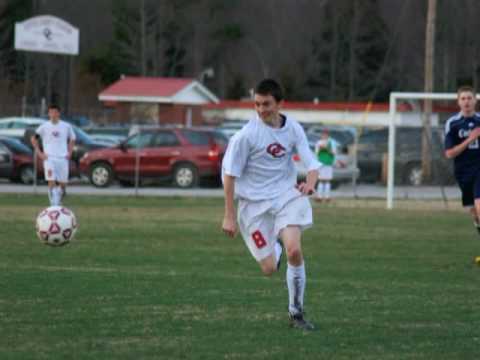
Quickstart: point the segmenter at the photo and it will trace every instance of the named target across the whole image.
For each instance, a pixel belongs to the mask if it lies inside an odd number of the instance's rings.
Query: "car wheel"
[[[94,164],[91,168],[90,175],[90,181],[94,186],[99,187],[108,187],[113,180],[113,171],[110,165],[103,163]]]
[[[19,175],[19,179],[22,184],[31,184],[33,183],[34,175],[33,167],[28,165],[27,166],[23,166],[20,170]]]
[[[405,183],[408,185],[415,186],[419,186],[422,184],[423,180],[423,173],[422,169],[421,164],[412,164],[407,166],[404,177]]]
[[[174,171],[173,178],[174,185],[181,188],[190,188],[196,185],[198,181],[198,172],[195,166],[188,164],[180,164],[176,166]]]

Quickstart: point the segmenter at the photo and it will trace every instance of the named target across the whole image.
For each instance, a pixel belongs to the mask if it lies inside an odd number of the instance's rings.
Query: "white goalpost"
[[[399,122],[397,109],[399,100],[447,100],[451,101],[457,99],[457,93],[432,93],[410,92],[390,92],[389,109],[389,124],[388,147],[387,197],[387,203],[386,205],[387,209],[393,209],[394,203],[394,185],[395,173],[394,175],[395,167],[394,165],[395,161],[395,135],[396,127]],[[476,99],[480,99],[479,94]]]

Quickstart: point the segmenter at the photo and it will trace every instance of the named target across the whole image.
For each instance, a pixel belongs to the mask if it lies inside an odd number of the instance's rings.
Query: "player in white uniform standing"
[[[251,120],[237,133],[231,138],[224,158],[222,167],[225,197],[225,211],[222,228],[227,235],[234,237],[237,232],[234,197],[238,198],[238,227],[248,248],[265,275],[271,275],[279,269],[282,252],[282,241],[285,246],[287,258],[287,268],[286,277],[289,296],[288,312],[291,326],[306,330],[313,330],[314,326],[304,318],[303,301],[306,281],[305,266],[301,246],[301,232],[312,225],[312,210],[308,197],[314,191],[320,165],[311,152],[305,133],[299,123],[279,112],[283,102],[283,92],[280,86],[275,80],[265,79],[256,86],[254,99],[257,116]],[[295,147],[305,163],[308,170],[306,182],[297,186],[297,172],[292,158]]]
[[[54,105],[50,105],[48,111],[49,121],[42,124],[36,130],[36,135],[32,136],[31,141],[40,158],[43,160],[45,178],[48,183],[48,194],[51,206],[60,205],[69,177],[69,163],[75,142],[75,134],[71,125],[61,120],[60,119],[60,110],[58,106]],[[43,147],[43,152],[39,146],[38,139],[41,139]]]

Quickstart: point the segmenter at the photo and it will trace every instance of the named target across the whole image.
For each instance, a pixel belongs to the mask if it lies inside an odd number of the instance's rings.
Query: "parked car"
[[[0,136],[0,143],[3,148],[7,150],[8,156],[10,159],[10,167],[3,167],[0,173],[0,177],[7,178],[13,182],[20,182],[24,184],[32,183],[34,175],[33,153],[31,149],[29,148],[19,140],[15,138]]]
[[[422,171],[422,128],[396,128],[396,135],[395,164],[395,182],[399,184],[404,184],[416,186],[420,185],[424,182]],[[383,167],[386,165],[385,158],[388,154],[388,129],[381,129],[363,132],[359,137],[357,149],[357,162],[360,169],[360,181],[376,182],[384,180],[382,176]],[[451,163],[444,156],[443,133],[442,129],[437,128],[432,130],[431,138],[432,174],[432,183],[439,184],[454,184],[453,168]]]
[[[360,172],[358,168],[354,166],[353,157],[349,155],[346,149],[341,147],[334,139],[331,140],[336,143],[337,151],[336,162],[333,168],[333,173],[332,186],[336,187],[341,183],[351,182],[354,178],[358,178]],[[293,158],[297,169],[298,180],[302,180],[306,178],[307,171],[298,153],[296,153]],[[320,137],[311,133],[307,135],[310,149],[316,158],[315,150],[315,146]]]
[[[95,141],[84,131],[80,128],[74,125],[72,125],[74,132],[76,137],[75,144],[72,155],[72,159],[76,167],[78,167],[80,159],[86,152],[106,147],[106,145]],[[35,129],[41,124],[48,120],[39,119],[41,121],[35,125],[32,125],[23,130],[23,133],[21,139],[26,145],[30,147],[32,146],[30,140],[31,136],[35,134]],[[74,171],[73,174],[75,174],[79,171]]]
[[[87,133],[92,136],[95,135],[109,135],[122,136],[125,138],[132,134],[129,133],[131,126],[125,125],[119,125],[117,126],[102,126],[88,127],[84,127],[83,130]]]
[[[73,125],[80,127],[86,127],[90,126],[92,122],[91,121],[87,116],[83,115],[71,115],[73,116],[63,117],[62,118],[63,120],[68,122]]]
[[[0,142],[0,177],[5,178],[9,178],[13,168],[13,161],[11,152],[5,145]]]
[[[14,137],[21,139],[24,138],[25,130],[32,127],[36,127],[46,121],[45,119],[33,117],[10,117],[6,118],[0,118],[0,135]]]
[[[143,130],[131,136],[116,147],[92,151],[85,154],[80,161],[80,168],[83,174],[87,175],[93,185],[100,187],[108,187],[116,178],[122,185],[131,185],[135,179],[135,169],[138,158],[140,179],[172,179],[175,186],[182,188],[187,188],[195,186],[201,177],[214,177],[219,179],[221,168],[221,163],[228,140],[221,134],[215,131],[186,128],[158,128],[154,129]]]
[[[241,120],[228,120],[224,122],[224,123],[217,127],[217,130],[224,134],[228,139],[241,129],[243,128],[243,126],[249,121]]]
[[[123,142],[126,138],[127,137],[119,135],[103,134],[90,134],[90,138],[95,142],[103,145],[106,147],[111,147],[116,146]]]
[[[33,150],[27,146],[19,139],[10,137],[0,136],[0,177],[7,178],[11,181],[25,184],[29,184],[33,183],[34,175],[34,157]],[[1,150],[3,146],[6,150],[7,149],[11,163],[10,167],[2,167],[1,165],[2,151]],[[43,170],[43,161],[37,156],[37,179],[43,178],[44,171]],[[73,176],[78,175],[78,167],[72,162],[70,162],[70,175]]]
[[[320,125],[316,124],[308,127],[306,131],[306,135],[312,135],[320,137],[326,128],[329,132],[330,137],[334,139],[337,143],[338,147],[342,149],[343,152],[347,151],[347,148],[354,143],[356,130],[352,127],[339,126],[331,125]]]

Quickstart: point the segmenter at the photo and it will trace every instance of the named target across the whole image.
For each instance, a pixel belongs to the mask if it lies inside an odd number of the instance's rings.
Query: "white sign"
[[[37,16],[15,24],[15,50],[22,50],[40,52],[73,55],[78,55],[79,51],[79,30],[67,22],[59,18],[48,15]]]

